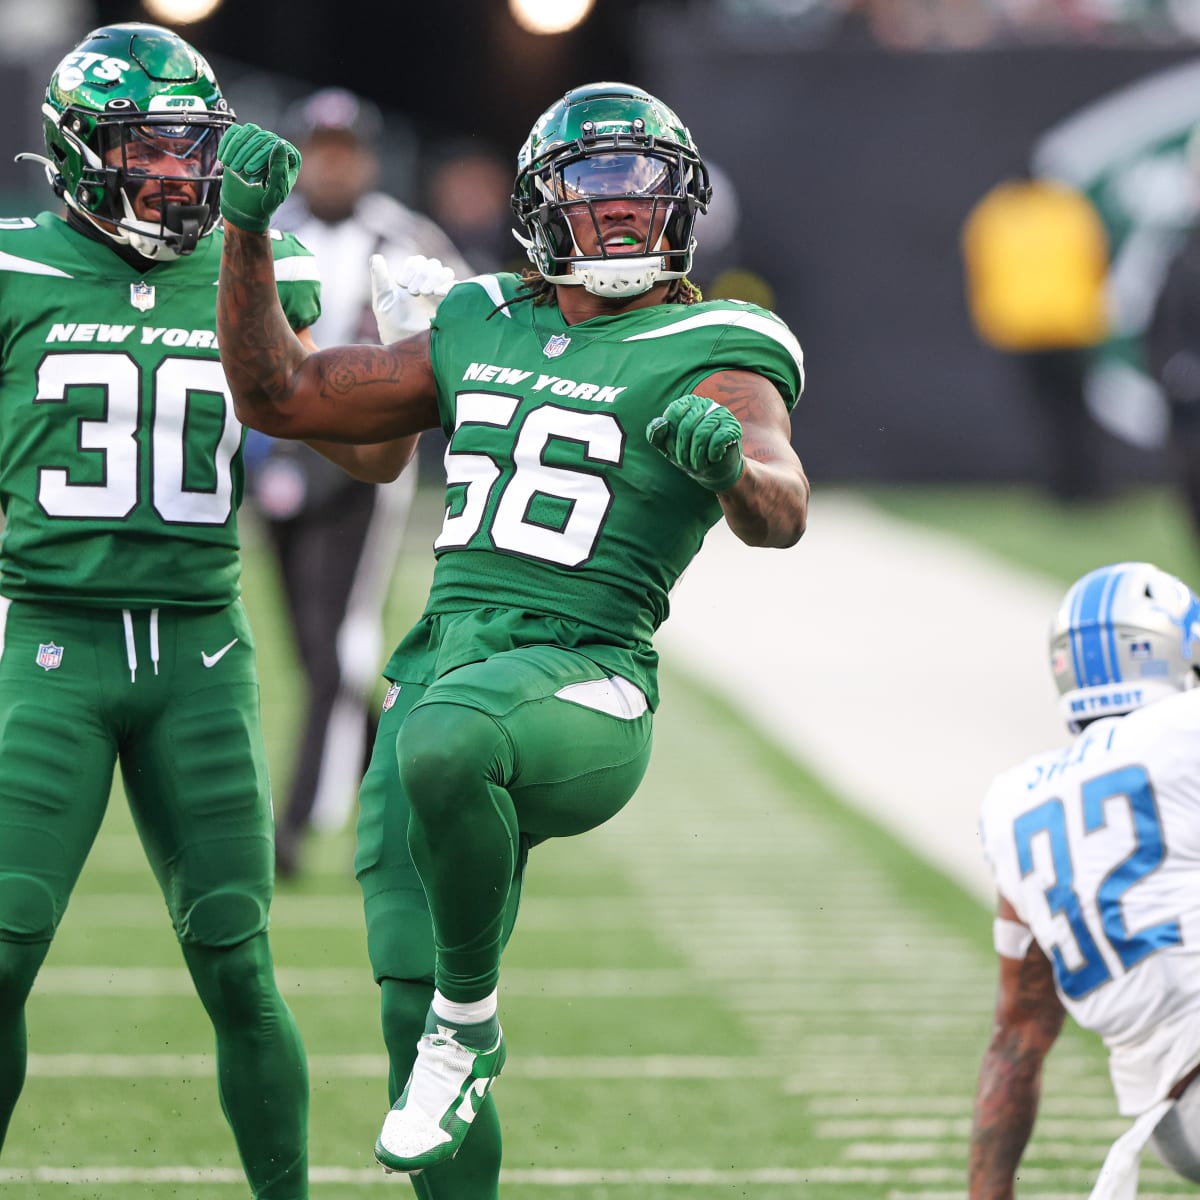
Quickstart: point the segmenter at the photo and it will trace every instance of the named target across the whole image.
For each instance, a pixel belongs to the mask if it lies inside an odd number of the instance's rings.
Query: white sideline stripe
[[[1063,591],[1056,582],[1019,570],[959,538],[918,527],[878,511],[849,491],[814,492],[809,530],[796,550],[771,555],[745,546],[721,522],[708,533],[703,549],[671,594],[671,613],[655,640],[665,663],[706,682],[847,799],[898,836],[920,855],[990,904],[995,889],[978,841],[977,810],[993,774],[1039,749],[1065,744],[1067,735],[1057,716],[1054,687],[1042,659],[1046,625]],[[961,657],[930,648],[975,646],[980,627],[987,628],[987,679],[972,691],[971,704],[962,704]],[[863,687],[878,672],[879,581],[894,580],[885,603],[887,628],[905,630],[889,647],[888,673],[894,687]],[[715,638],[712,630],[753,603],[756,616],[734,639]],[[931,729],[944,752],[933,772],[928,763]],[[797,680],[803,680],[803,702],[797,702]],[[871,753],[863,752],[869,729]]]
[[[684,1056],[628,1056],[613,1058],[587,1057],[526,1057],[508,1064],[505,1079],[713,1079],[782,1078],[787,1066],[778,1060]],[[29,1076],[61,1078],[105,1077],[110,1078],[176,1078],[211,1077],[215,1072],[215,1058],[211,1055],[29,1054],[28,1069]],[[387,1056],[381,1055],[313,1055],[308,1058],[310,1075],[331,1078],[383,1078],[388,1072]]]

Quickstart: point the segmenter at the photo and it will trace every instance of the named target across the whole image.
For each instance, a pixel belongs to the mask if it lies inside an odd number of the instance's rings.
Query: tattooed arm
[[[710,376],[694,389],[696,394],[727,407],[741,423],[745,470],[735,485],[717,493],[728,525],[743,542],[753,546],[784,548],[795,544],[804,533],[810,489],[804,469],[792,446],[790,416],[775,386],[764,377],[747,371],[727,370]]]
[[[309,438],[305,440],[310,447],[354,477],[364,482],[382,484],[394,481],[415,456],[419,435],[412,435],[381,443],[352,445]],[[296,337],[308,351],[314,353],[319,350],[309,329],[296,330]]]
[[[1018,1164],[1032,1133],[1038,1107],[1044,1059],[1062,1029],[1065,1013],[1055,989],[1051,964],[1035,941],[1022,960],[1000,957],[1000,978],[993,1032],[979,1072],[970,1147],[969,1200],[1012,1200]],[[1012,906],[1002,897],[997,914],[1001,920],[1021,922]]]
[[[217,301],[217,326],[222,362],[240,422],[274,436],[337,443],[370,444],[388,443],[438,426],[438,413],[428,334],[421,334],[388,347],[348,346],[312,352],[289,327],[279,302],[268,235],[249,232],[227,221],[225,226]]]

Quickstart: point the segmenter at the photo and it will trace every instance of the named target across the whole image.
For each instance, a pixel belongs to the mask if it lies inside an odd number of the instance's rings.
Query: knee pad
[[[1150,1139],[1150,1146],[1163,1163],[1182,1177],[1193,1182],[1200,1183],[1200,1086],[1193,1082],[1184,1092],[1175,1105],[1161,1120]]]
[[[29,875],[10,873],[0,875],[0,939],[25,943],[48,942],[53,938],[61,917],[54,894],[43,881]]]
[[[267,928],[268,913],[265,901],[258,895],[242,891],[216,890],[199,897],[180,913],[178,920],[177,935],[181,942],[211,948],[235,946],[246,941]]]
[[[397,739],[397,762],[404,790],[414,805],[431,803],[438,797],[454,798],[465,787],[482,779],[501,784],[501,762],[506,755],[507,743],[502,731],[493,718],[473,708],[453,704],[437,703],[416,706],[405,719]]]

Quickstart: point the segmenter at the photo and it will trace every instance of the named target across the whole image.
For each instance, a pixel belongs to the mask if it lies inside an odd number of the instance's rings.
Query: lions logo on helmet
[[[693,233],[697,216],[706,210],[711,194],[709,175],[684,124],[660,100],[631,85],[608,82],[575,88],[539,117],[520,152],[512,206],[524,233],[513,231],[542,277],[552,284],[581,285],[594,294],[607,297],[632,297],[643,293],[659,281],[681,278],[690,270],[696,243]],[[596,254],[583,254],[575,238],[570,218],[585,213],[598,229],[594,201],[633,200],[651,204],[649,231],[640,252],[611,253],[602,245]]]
[[[1118,715],[1195,686],[1200,675],[1200,599],[1182,581],[1148,563],[1128,562],[1101,567],[1078,580],[1065,596],[1052,623],[1050,639],[1051,664],[1060,697],[1060,711],[1073,733],[1093,719]]]
[[[133,22],[95,29],[63,59],[51,77],[42,108],[47,157],[26,153],[17,157],[42,162],[52,187],[73,212],[91,222],[103,235],[149,259],[161,261],[190,253],[217,223],[220,170],[215,154],[220,135],[235,119],[207,61],[179,36],[155,25]],[[156,155],[182,164],[176,175],[152,174],[140,164]],[[137,198],[150,198],[142,207],[153,219],[135,214]],[[184,203],[181,188],[192,193]]]

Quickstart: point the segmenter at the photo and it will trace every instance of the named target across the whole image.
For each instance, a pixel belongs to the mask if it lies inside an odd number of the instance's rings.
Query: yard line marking
[[[521,924],[523,929],[612,931],[627,930],[639,910],[630,896],[573,898],[568,896],[551,902],[543,898],[531,898],[522,905]],[[88,894],[86,900],[72,906],[64,923],[64,928],[119,927],[153,928],[164,927],[169,931],[169,918],[159,893],[148,889],[145,893],[127,892]],[[310,928],[362,928],[365,940],[365,922],[361,899],[356,895],[295,895],[277,891],[271,904],[272,924],[289,932]]]
[[[922,1186],[917,1192],[894,1188],[888,1192],[888,1200],[962,1200],[960,1167],[926,1168],[905,1172],[887,1168],[767,1168],[742,1171],[697,1168],[595,1169],[503,1169],[501,1184],[526,1187],[665,1186],[720,1186],[821,1184],[852,1187],[866,1184],[909,1183]],[[168,1183],[245,1186],[245,1175],[237,1168],[199,1168],[179,1166],[148,1168],[97,1167],[67,1168],[42,1167],[0,1168],[0,1183],[117,1184],[145,1184]],[[379,1168],[311,1167],[309,1173],[310,1183],[378,1188],[382,1179]],[[1068,1182],[1071,1172],[1023,1167],[1020,1175],[1029,1183]],[[1079,1190],[1039,1193],[1038,1200],[1078,1200]],[[1140,1200],[1167,1200],[1167,1196],[1143,1191]],[[949,1190],[929,1188],[936,1184],[950,1185]]]
[[[506,1069],[506,1079],[630,1079],[643,1080],[780,1078],[785,1067],[776,1059],[761,1059],[684,1056],[570,1057],[559,1058],[530,1056],[513,1061]],[[29,1076],[64,1078],[89,1077],[125,1078],[158,1077],[178,1078],[209,1077],[215,1074],[215,1058],[208,1054],[180,1055],[154,1054],[133,1055],[99,1054],[29,1054],[28,1069]],[[342,1079],[386,1077],[388,1066],[386,1055],[311,1055],[308,1059],[310,1074]]]
[[[847,1096],[815,1096],[808,1102],[807,1111],[815,1118],[900,1115],[907,1116],[956,1116],[965,1112],[969,1114],[974,1098],[966,1093],[961,1095]],[[1070,1117],[1113,1117],[1116,1112],[1115,1099],[1111,1097],[1068,1095],[1043,1096],[1039,1108],[1039,1122],[1059,1116]]]
[[[682,968],[563,968],[510,968],[504,972],[504,990],[511,995],[535,997],[593,997],[605,999],[685,996],[695,994],[697,978]],[[62,967],[48,966],[41,969],[34,989],[43,996],[161,996],[191,994],[195,988],[185,967],[98,966]],[[349,989],[360,988],[365,995],[373,986],[370,969],[365,965],[360,969],[346,967],[314,968],[278,967],[275,973],[281,992],[344,996]]]
[[[961,1109],[962,1115],[951,1118],[929,1117],[912,1117],[896,1119],[840,1119],[817,1122],[816,1135],[825,1139],[846,1141],[861,1139],[904,1139],[908,1140],[952,1138],[965,1145],[971,1130],[971,1113]],[[1130,1122],[1114,1115],[1106,1120],[1087,1118],[1042,1117],[1036,1124],[1037,1135],[1042,1138],[1087,1138],[1094,1141],[1097,1136],[1113,1141],[1128,1129]]]
[[[804,980],[777,978],[740,1001],[738,1007],[749,1014],[768,1009],[784,1020],[793,1014],[862,1012],[883,1015],[888,1025],[909,1015],[910,1023],[931,1023],[940,1030],[951,1024],[970,1034],[972,1045],[979,1044],[987,1029],[987,1014],[957,1011],[928,1014],[929,998],[936,997],[940,1004],[949,1004],[958,993],[952,988],[887,993],[886,989],[849,989],[842,993],[828,981],[819,990]],[[684,967],[577,968],[573,967],[524,968],[512,967],[504,969],[503,988],[507,994],[524,997],[632,999],[694,995],[699,980],[708,979],[706,971]],[[113,966],[45,966],[39,974],[34,988],[40,996],[155,996],[190,995],[195,989],[185,967]],[[369,967],[277,967],[276,980],[282,992],[322,996],[342,996],[356,987],[366,994],[372,983]],[[963,988],[963,995],[979,996],[979,990]],[[848,1041],[860,1040],[849,1034]]]
[[[501,1184],[530,1187],[663,1186],[722,1186],[822,1184],[840,1186],[899,1183],[954,1185],[962,1180],[961,1166],[911,1169],[818,1166],[813,1168],[765,1167],[742,1170],[698,1168],[580,1169],[502,1169]],[[245,1187],[245,1176],[238,1168],[170,1166],[149,1168],[99,1167],[62,1168],[41,1166],[24,1168],[0,1168],[0,1183],[111,1184],[151,1184],[174,1183]],[[379,1188],[383,1177],[380,1168],[310,1167],[309,1176],[311,1184],[333,1184]],[[1068,1182],[1071,1172],[1022,1167],[1021,1178],[1029,1182]],[[962,1198],[961,1185],[958,1191],[945,1194]],[[1051,1196],[1042,1193],[1038,1200],[1052,1200]]]
[[[943,1141],[905,1142],[901,1143],[851,1142],[843,1148],[843,1158],[861,1163],[876,1162],[898,1163],[925,1160],[944,1160],[947,1156],[960,1154],[965,1143],[963,1138],[948,1138]],[[1039,1141],[1034,1137],[1026,1156],[1032,1160],[1051,1159],[1061,1162],[1094,1163],[1096,1172],[1100,1171],[1107,1145],[1103,1142],[1083,1142]],[[1019,1174],[1024,1178],[1025,1168],[1022,1163]]]

